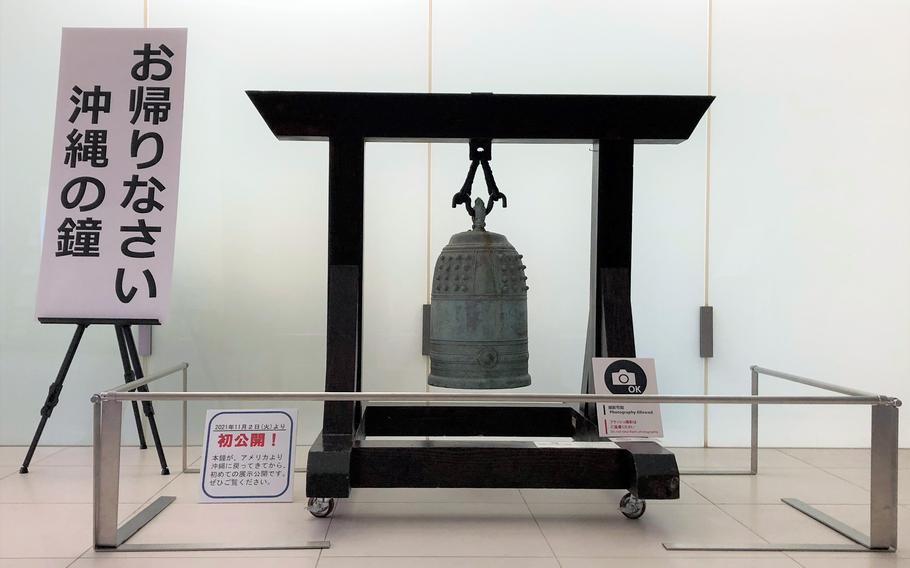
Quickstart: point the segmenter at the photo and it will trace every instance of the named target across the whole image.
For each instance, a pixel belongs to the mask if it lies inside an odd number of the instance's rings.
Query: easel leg
[[[148,421],[160,463],[162,475],[169,475],[169,470],[157,427],[153,405],[150,401],[142,401],[143,411]],[[131,330],[130,326],[121,326],[123,334],[136,379],[141,379],[143,375],[142,369],[134,339]],[[149,392],[148,386],[141,386],[137,390],[141,392]]]
[[[124,381],[128,384],[135,380],[134,372],[131,366],[125,340],[120,326],[115,325],[114,328],[116,334],[118,346],[124,371]],[[138,436],[140,449],[147,449],[147,445],[144,430],[139,412],[139,406],[137,401],[132,401],[132,408]]]
[[[19,470],[20,474],[28,473],[28,468],[32,459],[47,421],[58,403],[64,380],[71,364],[87,324],[78,324],[55,380],[50,386],[46,400],[40,412],[41,418],[22,465]]]

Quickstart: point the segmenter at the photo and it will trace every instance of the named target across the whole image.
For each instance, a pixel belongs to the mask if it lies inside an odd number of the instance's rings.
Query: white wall
[[[910,364],[910,268],[908,147],[910,76],[907,5],[900,2],[779,3],[708,0],[596,1],[442,0],[269,2],[149,0],[149,25],[190,28],[180,208],[172,319],[155,333],[150,371],[189,360],[192,388],[216,390],[321,390],[324,378],[326,267],[327,149],[324,143],[276,142],[243,93],[245,89],[703,94],[716,93],[710,135],[706,119],[681,146],[636,146],[633,248],[633,304],[638,353],[656,358],[663,393],[702,393],[705,367],[698,355],[697,314],[705,293],[705,192],[711,183],[708,296],[716,311],[715,358],[708,364],[709,392],[748,392],[748,365],[758,363],[902,396]],[[0,0],[0,443],[27,443],[71,330],[37,324],[32,316],[49,158],[60,26],[142,26],[142,0],[81,2]],[[420,355],[420,305],[426,301],[426,276],[448,236],[467,227],[464,211],[448,207],[467,170],[466,147],[447,144],[373,144],[366,147],[364,381],[366,390],[424,390],[426,362]],[[490,229],[505,233],[528,261],[532,390],[578,392],[587,315],[591,152],[589,145],[494,146],[493,168],[511,206],[490,215]],[[112,330],[90,327],[45,438],[48,443],[87,443],[90,439],[88,395],[121,379]],[[864,412],[811,409],[798,412],[763,411],[763,442],[778,445],[865,445]],[[704,439],[701,407],[665,408],[667,443],[700,446]],[[716,444],[746,443],[746,415],[724,407],[710,411],[709,441]],[[302,444],[314,436],[322,419],[320,405],[303,405]],[[176,407],[158,405],[166,440],[176,441]],[[191,431],[198,430],[204,406],[192,404]]]
[[[710,274],[711,297],[716,309],[716,358],[710,362],[711,393],[748,392],[748,365],[754,363],[910,399],[910,182],[910,3],[899,1],[784,2],[715,0],[713,15],[713,90],[717,97],[712,113],[712,214]],[[785,408],[762,410],[762,443],[777,445],[868,445],[868,409],[805,407],[796,412]],[[745,409],[719,408],[711,411],[709,440],[718,444],[741,444],[747,441]],[[767,393],[803,392],[768,379]],[[904,420],[902,441],[906,445],[910,426]]]

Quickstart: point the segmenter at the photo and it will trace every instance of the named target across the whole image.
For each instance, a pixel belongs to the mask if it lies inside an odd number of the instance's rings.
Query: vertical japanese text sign
[[[167,317],[173,264],[185,77],[186,29],[63,29],[53,147],[36,312],[39,319],[70,318],[149,320],[163,321]]]

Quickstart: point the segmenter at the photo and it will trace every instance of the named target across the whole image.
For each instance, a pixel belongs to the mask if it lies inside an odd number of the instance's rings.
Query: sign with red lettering
[[[276,410],[208,410],[206,418],[206,426],[199,502],[277,501],[282,502],[293,502],[293,490],[297,410],[280,409]]]

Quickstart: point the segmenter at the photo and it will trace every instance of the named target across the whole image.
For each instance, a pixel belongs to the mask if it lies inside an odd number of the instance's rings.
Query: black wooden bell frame
[[[688,138],[712,102],[711,96],[525,95],[247,91],[248,95],[276,137],[282,140],[327,140],[329,144],[328,274],[326,391],[361,391],[364,157],[365,141],[462,142],[489,137],[493,142],[594,144],[592,206],[591,295],[583,393],[593,393],[590,366],[591,356],[635,357],[635,348],[630,293],[633,175],[633,148],[635,143],[678,143]],[[616,441],[617,447],[546,447],[527,441],[370,440],[374,436],[488,436],[521,438],[566,437],[584,441],[599,440],[594,407],[372,406],[349,402],[324,402],[323,430],[313,443],[308,456],[306,491],[309,497],[348,497],[352,487],[469,487],[625,489],[641,499],[676,499],[679,494],[679,473],[674,454],[653,441]]]

